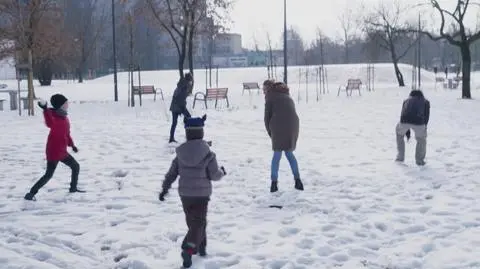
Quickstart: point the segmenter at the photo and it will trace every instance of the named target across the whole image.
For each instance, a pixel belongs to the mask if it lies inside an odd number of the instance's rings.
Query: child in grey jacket
[[[188,118],[184,120],[186,133],[187,141],[181,145],[176,149],[176,155],[162,185],[162,191],[159,196],[160,201],[164,201],[165,196],[179,175],[178,190],[186,217],[188,231],[182,243],[182,250],[183,266],[188,269],[192,264],[192,255],[199,253],[200,256],[206,256],[206,231],[208,204],[212,191],[212,185],[211,181],[219,181],[226,173],[223,167],[219,168],[215,153],[211,151],[207,142],[203,140],[204,134],[204,123],[206,119],[206,114],[201,118]]]

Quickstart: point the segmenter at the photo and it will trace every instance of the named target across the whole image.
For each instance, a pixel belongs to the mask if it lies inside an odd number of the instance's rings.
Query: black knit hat
[[[51,104],[54,109],[57,110],[63,106],[68,100],[66,97],[61,94],[56,94],[52,96],[51,95],[50,102]]]

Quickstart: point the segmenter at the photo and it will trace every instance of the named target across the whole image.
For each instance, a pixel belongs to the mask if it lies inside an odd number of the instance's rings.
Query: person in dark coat
[[[78,150],[74,143],[70,133],[70,123],[68,117],[68,101],[66,97],[60,94],[56,94],[51,97],[50,102],[53,108],[48,110],[46,102],[38,102],[39,107],[43,108],[43,114],[46,126],[51,129],[50,130],[47,141],[46,148],[47,169],[45,173],[34,185],[24,198],[27,200],[35,200],[35,196],[42,187],[52,178],[57,166],[60,161],[72,169],[70,187],[70,193],[81,192],[85,192],[78,189],[77,186],[80,167],[78,163],[67,151],[67,147],[71,147],[74,152],[78,152]]]
[[[179,116],[183,114],[184,118],[189,118],[192,116],[187,109],[187,105],[186,98],[191,94],[193,85],[193,77],[190,73],[186,73],[184,77],[180,79],[174,92],[170,107],[170,110],[172,114],[172,123],[170,132],[170,136],[169,143],[176,142],[175,137],[175,131],[177,124]]]
[[[415,132],[416,146],[416,152],[415,154],[416,164],[421,166],[425,165],[426,148],[427,128],[430,116],[430,103],[424,96],[420,90],[412,90],[409,97],[403,103],[401,112],[400,121],[396,127],[396,137],[398,154],[397,155],[396,161],[403,162],[405,157],[405,144],[404,137],[411,129]]]
[[[289,163],[295,180],[295,188],[298,190],[303,190],[303,184],[300,178],[298,164],[295,156],[293,152],[296,148],[299,132],[299,119],[295,108],[295,104],[290,96],[288,86],[283,83],[278,82],[272,84],[271,81],[264,81],[265,105],[264,121],[266,130],[271,139],[272,143],[273,156],[271,164],[271,184],[270,191],[274,192],[278,191],[278,178],[279,164],[283,151]]]
[[[162,186],[162,191],[159,196],[159,201],[164,201],[166,195],[174,182],[179,177],[178,189],[186,219],[188,230],[182,244],[182,250],[183,266],[188,269],[192,264],[192,255],[197,253],[201,256],[206,256],[206,247],[207,243],[206,232],[208,204],[212,193],[212,181],[219,181],[226,173],[224,168],[218,166],[216,155],[210,148],[207,142],[203,140],[204,134],[203,128],[206,116],[199,118],[189,118],[185,120],[185,126],[187,141],[176,149],[176,156],[172,162],[171,166],[165,177]]]

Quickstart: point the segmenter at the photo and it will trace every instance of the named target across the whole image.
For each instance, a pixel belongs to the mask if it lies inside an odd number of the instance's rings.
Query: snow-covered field
[[[229,176],[215,186],[209,210],[208,238],[208,258],[194,258],[194,269],[318,269],[322,268],[441,269],[480,268],[480,208],[479,201],[480,143],[480,104],[478,100],[459,100],[460,92],[433,88],[433,74],[425,73],[425,93],[433,105],[428,142],[427,166],[418,168],[413,161],[414,140],[407,144],[407,159],[404,166],[393,162],[396,153],[394,128],[399,116],[401,102],[410,91],[396,87],[391,65],[379,65],[376,70],[378,87],[375,92],[362,92],[362,97],[336,97],[336,89],[349,77],[360,76],[359,66],[336,66],[329,70],[329,92],[316,103],[315,86],[311,84],[308,105],[303,84],[297,109],[302,121],[297,156],[306,190],[300,193],[295,190],[286,160],[282,160],[278,194],[269,194],[270,142],[263,127],[263,95],[241,95],[241,81],[262,81],[266,73],[264,69],[221,71],[220,86],[230,86],[232,108],[207,109],[206,139],[211,139],[220,163],[226,167]],[[72,100],[70,116],[73,136],[80,151],[76,156],[81,166],[80,187],[89,191],[85,194],[68,195],[69,169],[60,165],[54,177],[37,196],[38,202],[25,202],[22,197],[45,170],[44,145],[48,131],[39,113],[34,117],[20,117],[14,112],[0,112],[0,268],[17,269],[114,269],[161,269],[180,268],[180,245],[187,228],[176,189],[162,203],[157,200],[161,182],[174,154],[174,148],[167,144],[170,121],[167,112],[176,73],[172,72],[145,72],[143,80],[164,88],[167,100],[154,102],[146,95],[143,107],[128,108],[126,104],[126,74],[120,74],[121,102],[112,103],[113,90],[111,76],[80,84],[68,84],[56,80],[51,88],[37,88],[37,96],[47,99],[51,93],[62,92]],[[298,83],[292,70],[292,95],[298,100]],[[176,137],[183,140],[183,129],[179,124]],[[272,203],[284,205],[282,210],[267,207]],[[192,114],[199,115],[206,111],[200,105]],[[402,66],[408,83],[410,67]],[[204,78],[200,77],[198,86],[203,89]]]

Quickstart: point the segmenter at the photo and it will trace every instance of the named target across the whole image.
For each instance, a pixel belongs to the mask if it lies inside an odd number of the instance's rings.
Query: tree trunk
[[[181,47],[179,52],[178,64],[178,69],[180,77],[180,78],[184,78],[184,68],[185,60],[187,52],[187,47],[188,31],[188,27],[184,26],[184,30],[183,31],[182,36],[180,36],[181,40]]]
[[[82,69],[84,69],[80,67],[76,70],[78,70],[78,81],[79,83],[83,83],[83,73]]]
[[[188,54],[189,66],[189,70],[192,76],[194,75],[194,54],[193,56],[194,44],[193,40],[194,38],[194,33],[195,29],[192,27],[189,32],[188,39]]]
[[[468,43],[465,43],[460,47],[462,59],[462,98],[465,99],[471,99],[470,74],[471,76],[471,56],[470,47]]]
[[[398,81],[399,87],[405,87],[405,85],[403,75],[400,70],[398,66],[398,61],[396,60],[394,60],[393,65],[394,63],[394,68],[397,80]]]
[[[395,74],[399,85],[399,87],[405,87],[405,85],[403,75],[400,70],[398,66],[398,62],[399,60],[396,53],[395,47],[392,40],[390,40],[390,45],[389,43],[391,57],[394,67]]]
[[[346,61],[343,63],[348,64],[350,62],[349,55],[349,45],[346,41],[345,43],[345,57],[344,61]]]
[[[41,86],[50,86],[51,84],[53,74],[52,67],[52,61],[49,59],[43,59],[45,60],[41,60],[39,64],[37,64],[37,77],[39,82]]]
[[[179,54],[178,63],[178,69],[180,77],[180,78],[184,78],[184,67],[185,57],[185,53],[181,53]]]

